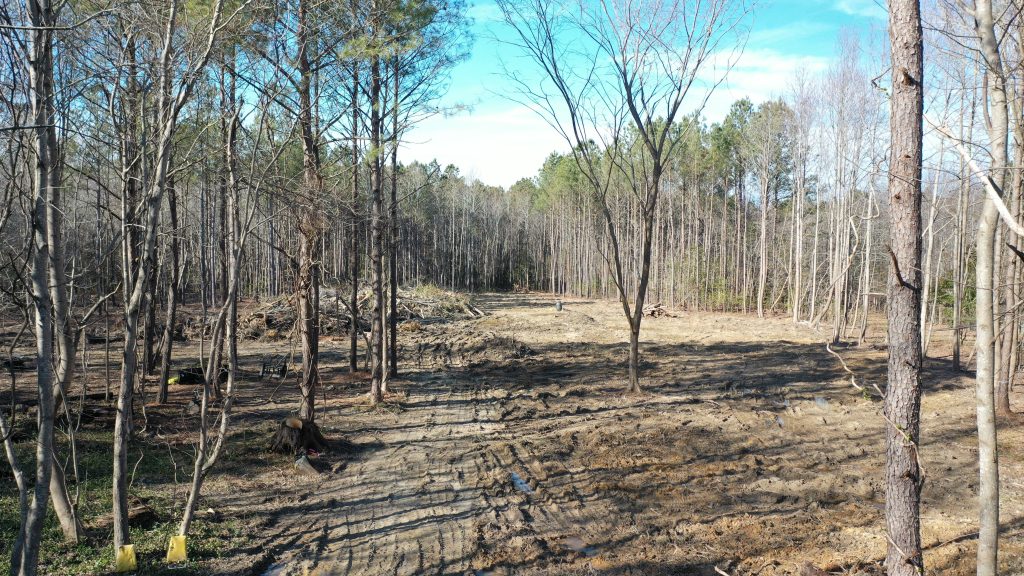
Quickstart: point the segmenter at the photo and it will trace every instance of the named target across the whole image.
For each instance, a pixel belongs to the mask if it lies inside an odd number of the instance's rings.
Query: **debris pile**
[[[286,337],[291,333],[295,326],[296,312],[293,296],[287,296],[268,301],[261,305],[255,310],[239,321],[239,335],[243,338],[252,340],[261,339],[271,340]]]
[[[677,317],[677,314],[662,304],[658,303],[653,305],[645,305],[643,309],[643,315],[646,317],[657,318],[666,317],[673,318]]]
[[[414,331],[426,323],[477,318],[484,316],[483,312],[473,305],[468,296],[432,287],[419,287],[408,290],[399,289],[397,301],[397,322],[415,324],[402,330]],[[252,340],[269,340],[290,338],[295,330],[297,315],[293,296],[285,296],[262,304],[239,321],[239,333],[244,338]],[[320,291],[320,334],[325,335],[349,335],[351,322],[348,291],[325,287]],[[357,298],[359,332],[369,332],[372,309],[372,292],[364,289]]]
[[[484,317],[484,313],[472,304],[467,295],[432,288],[409,291],[399,290],[397,307],[398,311],[399,321],[418,320],[457,320]]]
[[[190,315],[183,313],[184,318],[182,322],[181,332],[184,338],[189,341],[197,341],[201,339],[210,337],[216,317],[214,314],[209,314],[204,323],[202,316],[198,315]]]
[[[505,336],[494,333],[480,335],[463,332],[436,331],[429,334],[425,334],[415,348],[415,358],[418,365],[466,365],[483,362],[504,362],[533,356],[535,351],[513,336]]]

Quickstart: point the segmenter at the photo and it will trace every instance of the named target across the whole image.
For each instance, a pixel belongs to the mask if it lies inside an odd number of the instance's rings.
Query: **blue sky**
[[[470,57],[453,71],[449,90],[441,104],[447,107],[465,107],[460,113],[428,118],[409,132],[401,154],[405,161],[437,159],[442,165],[453,164],[459,167],[463,175],[494,185],[509,186],[520,178],[534,176],[546,157],[553,151],[567,150],[567,143],[532,110],[505,97],[514,91],[512,85],[503,73],[502,62],[510,68],[530,65],[517,57],[516,49],[500,41],[509,36],[496,5],[490,1],[480,0],[471,4],[469,12],[474,21],[472,32],[475,38]],[[710,123],[721,119],[733,101],[745,96],[757,103],[783,94],[798,68],[816,74],[828,68],[836,49],[837,38],[845,31],[859,35],[866,44],[883,41],[886,17],[883,0],[763,0],[753,11],[747,45],[725,83],[713,95],[703,113]]]

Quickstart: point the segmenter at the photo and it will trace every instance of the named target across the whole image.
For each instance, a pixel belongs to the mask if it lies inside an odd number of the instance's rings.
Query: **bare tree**
[[[976,239],[977,328],[976,333],[976,385],[979,451],[979,530],[977,572],[979,576],[995,576],[998,567],[999,495],[998,457],[995,414],[995,373],[996,369],[994,311],[995,238],[998,219],[996,200],[989,193],[985,198]],[[988,126],[991,160],[989,178],[995,188],[1001,192],[1004,186],[1008,157],[1008,120],[1007,85],[994,22],[992,2],[988,0],[977,0],[973,12],[975,27],[988,82]]]
[[[174,331],[179,295],[181,290],[182,274],[180,268],[180,235],[178,213],[178,197],[173,177],[170,177],[167,188],[170,246],[169,280],[167,290],[165,324],[161,339],[160,362],[157,403],[165,403],[168,398],[168,382],[170,375],[174,336]]]
[[[793,233],[793,245],[794,268],[791,290],[791,310],[793,323],[799,322],[802,316],[804,283],[804,240],[805,232],[803,215],[805,210],[804,204],[808,194],[807,190],[811,151],[810,134],[815,113],[811,83],[805,71],[799,71],[792,86],[790,107],[793,112],[793,120],[790,125],[793,154],[793,210],[794,214]]]
[[[299,218],[300,238],[296,300],[302,355],[301,399],[299,413],[300,418],[311,423],[315,418],[315,394],[320,381],[319,368],[319,346],[321,259],[321,244],[324,222],[318,207],[323,197],[323,180],[321,151],[314,106],[314,55],[320,53],[315,41],[310,4],[307,0],[298,0],[294,40],[297,52],[295,60],[297,77],[294,82],[298,98],[297,116],[303,155],[303,191]]]
[[[742,40],[738,30],[747,12],[746,2],[717,0],[578,1],[567,6],[536,0],[497,0],[507,24],[514,30],[518,47],[532,60],[545,79],[539,85],[534,76],[510,71],[509,76],[518,83],[522,100],[533,106],[566,139],[603,217],[609,245],[603,254],[629,327],[628,391],[639,392],[639,336],[651,273],[652,240],[667,161],[681,140],[679,129],[689,125],[681,122],[683,105],[693,103],[698,111],[725,74],[719,74],[703,95],[688,99],[699,73],[716,64],[713,59],[724,41]],[[626,197],[635,203],[634,218],[621,223],[614,216],[614,186],[624,186]],[[629,230],[638,230],[639,250],[635,251],[623,243]]]
[[[6,46],[10,54],[25,55],[28,85],[13,81],[10,89],[28,91],[29,126],[18,126],[20,120],[15,122],[15,133],[31,135],[16,146],[29,142],[36,159],[32,166],[32,194],[35,199],[43,198],[45,212],[41,221],[33,211],[30,223],[34,232],[42,232],[45,240],[44,283],[49,292],[48,302],[51,330],[51,355],[45,357],[50,364],[52,415],[62,406],[66,415],[71,415],[63,396],[73,377],[76,359],[77,340],[70,300],[70,283],[65,271],[64,253],[65,249],[64,216],[65,204],[62,192],[63,158],[59,133],[65,120],[57,108],[55,78],[58,63],[55,57],[58,27],[62,5],[32,5],[26,3],[21,17],[10,14],[5,7],[0,14],[4,22],[25,22],[23,30],[12,32]],[[66,540],[77,544],[83,538],[83,529],[68,490],[63,465],[51,452],[49,488],[50,500]],[[30,276],[35,274],[36,252],[30,251]],[[5,209],[1,215],[4,222],[9,216],[11,210]],[[73,430],[69,429],[74,453]],[[12,110],[12,120],[21,114]],[[12,193],[15,180],[8,181]],[[33,293],[34,304],[38,305],[37,296]]]
[[[257,199],[269,177],[270,171],[286,148],[289,140],[284,139],[274,148],[260,154],[262,144],[270,130],[268,112],[273,96],[266,96],[255,109],[260,116],[252,130],[252,151],[247,170],[240,174],[237,140],[243,124],[241,107],[232,94],[235,88],[233,83],[226,89],[229,93],[224,113],[227,119],[223,126],[230,132],[225,139],[225,164],[227,180],[228,283],[225,296],[219,311],[217,325],[225,326],[225,342],[227,349],[227,380],[217,420],[216,433],[210,438],[210,391],[219,382],[219,347],[215,343],[210,352],[210,365],[216,365],[218,370],[208,371],[202,390],[199,413],[200,425],[192,478],[178,533],[185,536],[189,532],[204,481],[220,457],[226,442],[238,378],[238,302],[242,281],[241,273],[246,244],[251,236],[259,205]]]
[[[25,490],[21,489],[22,515],[19,531],[12,549],[11,574],[32,575],[36,573],[53,467],[54,397],[55,373],[50,360],[53,356],[54,323],[49,278],[51,264],[50,205],[58,188],[56,121],[54,107],[54,28],[58,22],[59,12],[49,0],[25,3],[29,26],[24,52],[28,58],[29,92],[32,149],[35,155],[34,170],[32,174],[33,194],[31,217],[32,244],[30,273],[37,355],[36,384],[38,399],[35,482],[30,506],[25,507]],[[9,432],[4,430],[5,441]]]
[[[764,304],[766,287],[768,282],[769,238],[769,214],[773,217],[780,188],[788,185],[791,168],[788,126],[792,121],[792,112],[783,101],[771,101],[762,104],[747,126],[744,141],[744,152],[756,175],[759,189],[759,207],[760,217],[757,298],[757,312],[759,317],[764,317]]]
[[[300,394],[299,417],[314,427],[316,394],[320,384],[319,359],[320,321],[321,317],[320,294],[324,264],[323,248],[329,220],[323,209],[328,200],[324,173],[326,134],[348,114],[345,84],[344,41],[353,37],[344,26],[346,20],[353,29],[358,26],[358,1],[346,7],[307,0],[282,3],[273,20],[261,30],[267,36],[267,42],[254,47],[265,64],[275,71],[290,90],[274,92],[274,102],[295,120],[298,140],[302,155],[301,185],[293,203],[295,223],[298,233],[298,256],[289,256],[295,275],[295,301],[302,358],[302,374],[299,382]]]
[[[183,67],[179,66],[188,51],[179,44],[181,40],[178,28],[179,0],[169,0],[156,65],[156,108],[157,122],[154,128],[152,170],[146,183],[146,192],[139,209],[144,213],[142,250],[137,267],[133,268],[130,258],[125,258],[122,272],[124,291],[124,343],[121,380],[118,394],[114,433],[113,500],[114,550],[130,542],[128,522],[128,442],[132,424],[133,390],[137,375],[138,322],[146,288],[153,270],[162,199],[167,186],[179,116],[188,101],[208,62],[218,35],[225,25],[222,21],[223,0],[217,0],[211,8],[208,30],[194,48],[195,52]],[[126,244],[130,234],[124,233]],[[244,8],[244,2],[237,10]]]

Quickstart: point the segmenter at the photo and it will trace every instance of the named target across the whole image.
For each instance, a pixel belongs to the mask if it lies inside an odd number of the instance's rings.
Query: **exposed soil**
[[[486,318],[420,327],[401,334],[406,359],[390,408],[371,410],[366,405],[364,381],[344,374],[342,352],[323,369],[329,404],[318,421],[352,443],[340,459],[313,462],[325,473],[312,479],[281,466],[213,482],[208,498],[223,514],[245,513],[265,539],[249,551],[230,551],[216,567],[224,572],[280,574],[666,574],[730,574],[879,573],[885,552],[882,419],[878,403],[856,390],[817,332],[784,320],[690,313],[644,321],[644,395],[623,395],[626,342],[621,310],[612,302],[567,301],[563,312],[555,312],[552,298],[535,295],[490,295],[476,300]],[[929,361],[923,410],[923,456],[927,474],[922,523],[929,573],[972,574],[975,544],[976,450],[972,379],[954,374],[944,360]],[[1001,431],[1003,573],[1024,573],[1024,435],[1016,424]],[[885,348],[877,342],[839,350],[862,384],[884,382]],[[250,404],[253,414],[288,410],[290,391],[274,396],[288,403]]]
[[[366,374],[347,374],[347,340],[327,338],[321,343],[323,391],[317,422],[335,447],[308,459],[319,475],[295,470],[292,457],[272,455],[266,449],[282,418],[297,408],[295,377],[258,381],[261,357],[288,351],[288,342],[244,342],[242,368],[253,377],[242,381],[228,457],[211,474],[197,523],[235,519],[246,526],[248,544],[202,560],[202,574],[529,574],[821,574],[880,574],[886,546],[883,512],[883,421],[878,400],[855,389],[836,358],[824,346],[825,335],[783,319],[692,313],[645,319],[642,332],[644,394],[625,395],[626,324],[616,303],[570,300],[556,313],[553,296],[508,294],[476,297],[484,318],[410,325],[399,334],[404,360],[385,407],[368,407]],[[954,373],[942,359],[927,362],[921,451],[926,471],[922,524],[928,573],[974,574],[977,484],[972,375]],[[1002,482],[1002,574],[1024,574],[1024,438],[1020,424],[1005,424],[999,433]],[[168,443],[183,439],[189,426],[185,408],[194,387],[172,386],[172,407],[150,410],[145,433]],[[885,384],[885,348],[878,336],[863,346],[836,348],[862,385]],[[1024,406],[1024,394],[1016,391],[1013,405]],[[183,486],[169,486],[179,501]],[[941,332],[934,351],[943,354]]]

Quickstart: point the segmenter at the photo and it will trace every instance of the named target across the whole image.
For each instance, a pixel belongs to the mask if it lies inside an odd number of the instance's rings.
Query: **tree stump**
[[[321,433],[316,423],[312,421],[303,420],[294,415],[291,415],[282,420],[272,440],[270,447],[272,451],[291,455],[304,454],[310,450],[321,452],[328,448],[328,442]]]

